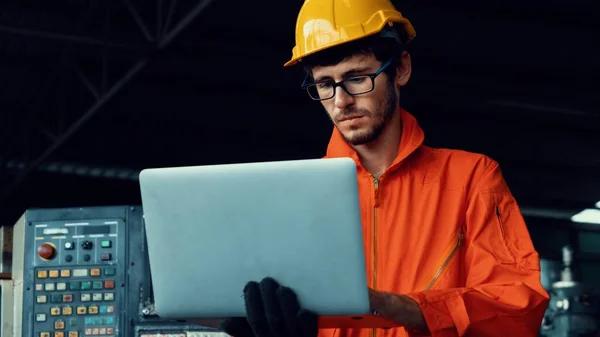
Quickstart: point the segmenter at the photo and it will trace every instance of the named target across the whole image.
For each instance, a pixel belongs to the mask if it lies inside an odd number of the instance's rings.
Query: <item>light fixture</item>
[[[571,217],[572,222],[580,223],[599,224],[600,226],[600,209],[586,209],[576,214]]]
[[[595,204],[596,208],[600,208],[600,201],[599,201]]]

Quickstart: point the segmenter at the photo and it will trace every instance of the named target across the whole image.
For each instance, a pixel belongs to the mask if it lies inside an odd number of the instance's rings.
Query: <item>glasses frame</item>
[[[341,87],[348,95],[352,96],[356,96],[365,94],[370,92],[374,90],[375,86],[375,79],[392,64],[393,60],[394,59],[390,59],[382,65],[375,73],[356,75],[346,78],[341,81],[337,82],[330,80],[316,83],[312,82],[311,83],[307,83],[310,77],[308,74],[301,85],[302,89],[306,90],[310,98],[317,101],[322,101],[331,99],[335,97],[337,91],[337,87]],[[346,81],[358,78],[362,78],[367,76],[371,81],[371,89],[363,92],[357,93],[350,93],[345,86]],[[331,97],[323,98],[314,98],[310,93],[310,88],[319,84],[323,84],[324,83],[329,83],[333,85],[333,88]]]

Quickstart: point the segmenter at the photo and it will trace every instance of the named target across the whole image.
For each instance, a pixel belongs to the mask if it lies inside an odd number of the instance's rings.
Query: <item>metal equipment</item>
[[[12,250],[13,232],[12,227],[6,226],[1,226],[0,229],[0,279],[10,279],[12,270]]]
[[[12,280],[0,279],[0,336],[5,337],[12,337],[13,333],[14,315],[13,317],[14,311],[13,309],[14,305],[14,295],[13,284]]]
[[[554,282],[548,290],[551,296],[550,302],[544,319],[540,333],[542,336],[553,337],[595,337],[600,336],[600,294],[597,289],[585,285],[581,283],[577,275],[574,263],[574,252],[571,246],[564,246],[562,252],[563,264],[563,268],[558,281]]]
[[[113,206],[103,207],[52,209],[29,209],[14,227],[15,235],[15,248],[13,258],[13,279],[22,279],[22,290],[16,290],[15,303],[22,293],[22,308],[15,311],[15,321],[22,323],[20,328],[15,327],[14,337],[28,336],[37,337],[126,336],[152,336],[159,331],[170,331],[165,336],[185,336],[192,332],[212,333],[212,329],[187,325],[178,322],[168,321],[155,316],[152,311],[152,290],[150,282],[150,272],[146,250],[142,208],[137,206]],[[23,233],[22,239],[17,239],[17,233]],[[21,253],[18,245],[23,247]]]
[[[27,211],[18,226],[23,226],[24,236],[24,246],[22,336],[57,337],[76,337],[84,335],[106,335],[110,336],[123,335],[127,328],[127,315],[133,311],[127,300],[127,293],[136,291],[131,286],[127,269],[129,262],[128,252],[131,248],[128,239],[127,228],[141,227],[141,212],[133,208],[116,207],[112,208],[34,209]]]

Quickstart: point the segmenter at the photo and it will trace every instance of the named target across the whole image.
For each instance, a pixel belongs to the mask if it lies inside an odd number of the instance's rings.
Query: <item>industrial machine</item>
[[[108,336],[202,336],[223,334],[213,329],[162,319],[153,313],[151,277],[146,250],[142,208],[137,206],[112,206],[104,207],[55,209],[32,209],[26,211],[14,228],[13,275],[15,301],[16,306],[14,321],[22,324],[15,324],[13,336],[53,337]],[[3,333],[3,337],[12,335]]]
[[[552,283],[550,289],[548,289],[551,298],[542,326],[540,333],[542,336],[553,337],[596,337],[600,336],[600,294],[598,291],[598,286],[591,287],[582,283],[577,276],[575,265],[574,252],[571,246],[564,246],[562,252],[563,267],[560,273],[560,279]]]

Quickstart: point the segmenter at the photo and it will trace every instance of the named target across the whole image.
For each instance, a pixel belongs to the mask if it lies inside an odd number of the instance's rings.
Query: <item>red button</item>
[[[48,260],[52,259],[55,255],[55,248],[52,244],[48,243],[44,243],[39,246],[39,247],[37,251],[40,258]]]
[[[115,285],[114,281],[105,281],[104,284],[105,289],[113,289]]]

